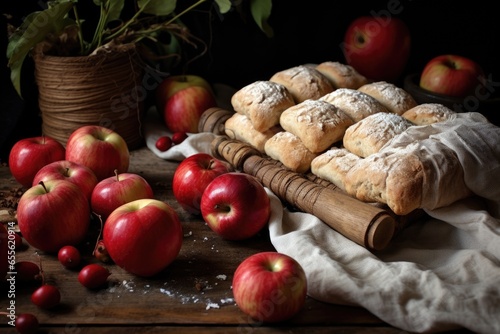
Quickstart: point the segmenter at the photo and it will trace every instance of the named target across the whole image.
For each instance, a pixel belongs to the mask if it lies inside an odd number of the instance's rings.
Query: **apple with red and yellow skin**
[[[50,253],[57,253],[61,247],[68,245],[74,246],[83,241],[87,233],[90,222],[90,206],[87,198],[79,187],[70,181],[64,180],[48,180],[32,187],[25,191],[18,202],[17,216],[19,229],[22,235],[30,245],[42,251]]]
[[[307,279],[304,270],[296,260],[286,254],[275,252],[261,252],[252,255],[241,262],[234,273],[232,284],[233,293],[236,304],[242,311],[256,321],[266,323],[274,323],[288,320],[298,313],[304,306],[307,293]]]
[[[233,170],[230,164],[224,161],[218,159],[206,153],[196,153],[186,158],[180,162],[174,173],[172,183],[172,187],[174,196],[183,209],[194,215],[198,215],[201,213],[200,206],[201,199],[206,187],[218,176],[222,174],[227,173]]]
[[[88,167],[94,172],[99,181],[114,175],[114,170],[118,170],[119,173],[123,173],[128,172],[130,155],[128,147],[126,142],[120,134],[108,128],[96,125],[87,125],[76,129],[69,137],[66,146],[66,153],[65,160],[72,161]]]
[[[98,180],[94,172],[90,168],[72,161],[64,160],[60,160],[47,164],[38,171],[33,180],[32,186],[38,185],[40,181],[57,180],[66,180],[75,184],[79,187],[88,199],[89,201],[94,188],[97,184]]]
[[[197,75],[176,75],[170,76],[164,79],[156,89],[155,92],[156,106],[159,111],[163,111],[165,107],[166,101],[172,96],[179,91],[189,87],[196,86],[202,87],[213,94],[212,88],[208,81],[201,77]]]
[[[93,213],[100,215],[104,222],[114,209],[124,204],[139,199],[152,199],[154,196],[152,188],[145,178],[135,173],[116,173],[116,175],[99,181],[97,185],[94,188],[91,195],[91,208]]]
[[[183,230],[178,216],[174,209],[164,202],[156,199],[140,199],[125,204],[114,210],[106,220],[103,230],[103,242],[110,257],[117,265],[128,272],[138,276],[150,277],[167,268],[177,257],[181,249],[183,238]]]
[[[208,185],[203,193],[200,206],[202,217],[210,228],[221,237],[228,240],[241,240],[249,238],[255,235],[266,226],[269,220],[271,209],[270,199],[263,186],[254,176],[240,172],[230,172],[217,177]]]
[[[47,136],[38,136],[36,137],[27,138],[17,141],[13,146],[9,154],[9,166],[12,176],[23,186],[27,188],[31,187],[33,179],[40,168],[52,162],[65,159],[65,148],[59,141]]]
[[[174,132],[198,133],[198,125],[202,114],[208,109],[218,105],[212,92],[204,87],[198,86],[192,86],[178,91],[174,94],[166,101],[164,111],[164,118],[167,128]]]
[[[410,56],[411,42],[411,37],[409,29],[404,21],[396,17],[366,16],[361,16],[352,21],[345,32],[342,48],[346,62],[354,68],[361,74],[374,81],[386,81],[393,82],[397,80],[404,70]]]
[[[425,66],[420,77],[420,87],[426,90],[439,94],[456,97],[464,97],[473,94],[479,87],[483,87],[486,79],[482,67],[476,62],[466,57],[450,54],[433,57]]]

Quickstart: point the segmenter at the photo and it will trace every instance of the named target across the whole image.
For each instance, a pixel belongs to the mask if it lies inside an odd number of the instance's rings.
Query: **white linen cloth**
[[[272,204],[272,213],[269,224],[269,230],[271,241],[277,251],[290,255],[301,264],[308,277],[308,296],[329,303],[361,306],[392,326],[411,332],[430,333],[460,328],[465,328],[478,333],[500,333],[500,128],[489,123],[479,114],[459,115],[459,126],[450,127],[444,123],[423,129],[419,126],[406,136],[394,141],[388,145],[403,145],[406,141],[429,135],[438,136],[439,131],[452,129],[451,135],[440,139],[458,152],[460,160],[466,171],[466,183],[477,196],[458,201],[446,207],[426,211],[431,218],[409,225],[382,251],[372,252],[344,237],[311,214],[290,211],[282,206],[278,198],[267,188]],[[186,141],[166,152],[159,152],[154,145],[157,138],[168,132],[160,120],[154,114],[145,121],[145,133],[147,145],[158,157],[179,161],[194,153],[201,152],[210,153],[210,143],[215,135],[209,133],[191,134]]]

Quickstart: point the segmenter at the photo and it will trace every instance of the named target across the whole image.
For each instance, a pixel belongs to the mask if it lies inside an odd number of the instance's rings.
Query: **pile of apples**
[[[182,228],[176,212],[164,202],[154,199],[152,188],[144,178],[134,173],[128,173],[129,161],[129,152],[126,142],[119,134],[105,127],[89,125],[81,127],[73,132],[67,141],[66,148],[54,139],[46,136],[24,139],[16,143],[10,152],[9,163],[12,175],[24,186],[28,188],[21,197],[18,204],[17,215],[19,230],[29,244],[41,251],[54,254],[66,246],[75,246],[81,243],[87,235],[92,215],[106,222],[102,229],[102,241],[111,259],[118,265],[131,273],[143,276],[151,276],[162,270],[174,260],[180,250],[182,241]]]
[[[111,272],[99,263],[91,263],[82,267],[79,246],[87,235],[92,217],[98,217],[101,223],[101,232],[93,255],[103,262],[106,257],[129,273],[144,277],[150,277],[165,269],[179,255],[183,238],[182,226],[177,213],[171,206],[154,198],[153,190],[146,180],[138,174],[128,172],[130,155],[124,139],[114,131],[100,126],[84,126],[74,131],[69,138],[65,148],[53,138],[45,136],[22,139],[13,146],[9,158],[9,165],[13,177],[27,189],[20,198],[17,209],[18,226],[22,236],[30,245],[47,254],[54,254],[65,268],[78,270],[78,281],[88,289],[103,288]],[[254,236],[268,223],[271,213],[270,198],[262,184],[253,176],[233,170],[230,164],[204,153],[191,155],[181,162],[175,172],[173,180],[173,193],[182,208],[194,215],[200,215],[214,232],[227,240],[242,240]],[[242,262],[237,269],[240,274],[234,276],[233,291],[236,302],[244,312],[261,321],[280,321],[290,318],[304,306],[307,286],[304,271],[298,262],[284,254],[271,252],[257,254]],[[30,262],[16,268],[17,272],[26,272],[26,276],[43,283],[32,294],[33,303],[42,308],[51,308],[60,303],[60,294],[57,286],[44,283],[42,266]],[[278,291],[287,297],[268,314],[269,297]],[[9,270],[8,266],[0,273],[4,278]],[[9,249],[0,238],[0,248]],[[251,270],[251,275],[242,273]],[[5,234],[11,233],[4,228]]]

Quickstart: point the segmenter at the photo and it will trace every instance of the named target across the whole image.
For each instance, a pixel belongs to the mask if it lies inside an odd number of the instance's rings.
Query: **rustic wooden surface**
[[[213,233],[199,217],[191,216],[181,209],[172,194],[171,182],[177,163],[163,160],[144,147],[131,152],[130,172],[141,174],[152,186],[157,199],[167,202],[179,213],[184,229],[184,241],[178,258],[161,274],[149,279],[139,278],[127,273],[115,265],[107,265],[111,273],[108,286],[98,291],[86,290],[77,280],[78,271],[65,269],[59,263],[55,255],[40,253],[28,245],[16,253],[16,260],[41,261],[48,282],[55,284],[60,288],[62,296],[61,305],[49,311],[39,309],[31,303],[30,296],[35,287],[17,282],[15,300],[17,313],[31,312],[37,316],[41,324],[41,331],[47,333],[163,333],[167,332],[184,333],[302,333],[305,329],[310,333],[406,333],[388,325],[364,309],[323,303],[308,297],[304,309],[292,319],[282,324],[270,326],[253,321],[240,311],[233,299],[231,285],[234,270],[243,259],[252,254],[274,249],[265,230],[252,239],[236,242],[225,241]],[[93,220],[87,241],[80,246],[86,263],[95,262],[94,257],[90,256],[99,226],[98,222]],[[7,166],[0,166],[0,193],[19,186],[11,176]],[[8,286],[2,281],[1,311],[6,311]],[[7,323],[7,317],[1,316],[0,333],[16,333]]]

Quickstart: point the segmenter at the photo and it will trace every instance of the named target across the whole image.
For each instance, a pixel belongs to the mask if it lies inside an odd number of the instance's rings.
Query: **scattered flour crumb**
[[[225,281],[227,278],[227,276],[223,274],[220,274],[216,276],[217,279]]]
[[[221,304],[225,304],[234,303],[234,298],[232,298],[228,297],[228,298],[221,299]]]
[[[174,293],[173,293],[169,290],[162,288],[160,288],[160,292],[167,295],[167,296],[172,297],[174,296]]]
[[[194,232],[190,231],[189,232],[184,234],[184,237],[189,237],[193,235],[193,233]]]
[[[220,308],[219,304],[215,303],[207,303],[206,310],[209,310],[211,308],[218,309]]]

